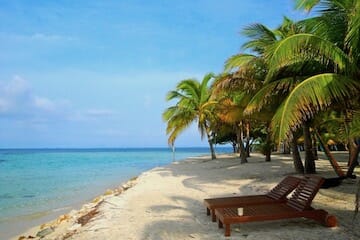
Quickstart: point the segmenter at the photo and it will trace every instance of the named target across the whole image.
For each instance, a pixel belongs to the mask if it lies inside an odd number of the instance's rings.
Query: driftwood
[[[79,218],[78,217],[77,223],[80,224],[82,225],[80,226],[84,226],[86,224],[99,213],[98,208],[97,210],[97,206],[96,208],[92,210],[86,214],[84,215]]]

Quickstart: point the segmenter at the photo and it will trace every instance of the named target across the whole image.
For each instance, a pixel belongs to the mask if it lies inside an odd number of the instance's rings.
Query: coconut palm
[[[220,118],[224,121],[233,123],[237,134],[240,151],[241,163],[247,162],[246,158],[250,148],[250,122],[256,119],[263,121],[265,121],[270,114],[258,114],[251,116],[244,116],[244,110],[252,97],[260,88],[266,73],[266,69],[264,61],[260,56],[240,53],[229,58],[225,64],[225,74],[217,80],[214,86],[216,93],[221,92],[225,92],[227,97],[223,102],[226,103],[222,111],[219,112]],[[243,47],[258,46],[255,51],[263,52],[264,48],[267,44],[267,41],[272,42],[274,37],[269,29],[259,23],[245,28],[244,32],[254,37],[253,42],[246,43]],[[266,148],[266,160],[270,162],[271,148]],[[270,139],[266,139],[264,145],[271,146]],[[260,39],[256,41],[255,36],[264,36],[265,40]],[[246,147],[244,147],[243,140],[245,135],[246,142]]]
[[[247,132],[249,132],[250,120],[261,122],[267,126],[270,120],[271,112],[262,111],[264,112],[248,115],[244,115],[244,110],[252,97],[262,86],[267,70],[263,55],[267,47],[277,41],[277,37],[276,33],[265,26],[261,24],[253,24],[244,28],[242,34],[250,38],[250,40],[241,47],[245,50],[250,49],[254,54],[241,53],[233,56],[228,59],[225,64],[225,72],[231,72],[230,77],[221,79],[217,86],[218,88],[222,88],[223,90],[235,92],[236,99],[232,99],[235,105],[240,105],[237,107],[233,108],[233,116],[238,116],[238,120],[237,120],[240,131],[244,125],[247,127]],[[270,161],[272,145],[271,139],[268,137],[262,142],[266,155],[266,161]],[[265,127],[266,136],[270,136],[270,129]],[[241,160],[244,162],[247,160],[243,159]]]
[[[167,94],[167,101],[176,100],[176,105],[170,107],[165,110],[163,114],[163,118],[167,123],[167,127],[166,131],[169,136],[168,141],[169,145],[173,146],[175,141],[179,134],[183,132],[187,128],[194,122],[196,122],[202,138],[207,137],[211,153],[212,159],[216,158],[215,152],[213,146],[213,142],[211,138],[211,131],[210,124],[213,120],[215,116],[212,110],[216,102],[210,98],[211,96],[211,92],[208,85],[214,78],[214,74],[210,73],[205,75],[201,82],[195,79],[186,79],[179,82],[175,90],[171,91]]]
[[[249,133],[249,120],[243,117],[242,110],[246,105],[249,98],[244,92],[236,91],[227,92],[227,94],[223,94],[223,86],[219,88],[219,84],[223,85],[223,81],[228,81],[229,76],[226,76],[226,80],[224,80],[224,77],[217,79],[217,83],[213,87],[215,93],[214,95],[217,100],[219,104],[216,106],[215,111],[218,120],[217,124],[222,124],[229,125],[233,126],[233,130],[236,135],[237,145],[240,153],[240,157],[241,163],[246,163],[248,154],[247,155],[247,150],[249,147],[250,138]],[[246,135],[246,147],[244,147],[244,135]],[[246,132],[246,134],[243,133]]]
[[[228,60],[226,65],[227,69],[237,67],[241,69],[245,66],[245,70],[250,65],[254,66],[263,70],[257,72],[261,77],[257,77],[262,83],[262,88],[251,96],[255,95],[245,109],[245,114],[254,114],[261,110],[262,111],[267,110],[267,117],[272,116],[272,112],[275,112],[278,106],[285,98],[286,94],[297,84],[303,79],[296,76],[295,78],[293,68],[299,67],[295,65],[290,68],[283,71],[282,76],[278,76],[279,79],[268,84],[264,85],[265,74],[267,73],[267,61],[265,53],[274,45],[282,39],[302,31],[302,28],[297,24],[285,17],[280,27],[274,30],[272,30],[261,24],[253,24],[246,28],[243,32],[251,40],[243,45],[243,49],[250,49],[251,51],[256,53],[256,55],[244,54],[239,54],[232,57]],[[294,165],[298,172],[304,172],[299,153],[296,148],[293,152]],[[310,160],[314,161],[312,155],[309,157],[311,150],[310,150],[306,156],[307,163]],[[312,145],[305,145],[310,149],[312,149]],[[255,74],[253,78],[257,78]],[[296,139],[292,142],[296,143]],[[297,144],[293,145],[297,148]]]
[[[293,130],[299,127],[302,123],[310,120],[319,112],[337,104],[343,105],[344,113],[348,112],[352,113],[358,110],[360,87],[359,77],[360,49],[360,2],[351,0],[344,1],[332,0],[322,1],[298,0],[297,6],[308,10],[321,3],[323,9],[320,16],[309,19],[302,22],[303,26],[312,33],[301,33],[290,36],[273,45],[266,53],[269,63],[269,71],[265,82],[270,82],[278,78],[284,70],[295,64],[305,66],[315,62],[321,67],[319,73],[301,74],[305,79],[292,90],[275,114],[272,122],[273,126],[277,126],[277,133],[280,139],[288,138]],[[359,147],[353,137],[350,146],[350,154],[353,158]],[[345,114],[346,117],[354,114]],[[351,118],[344,121],[350,122]]]

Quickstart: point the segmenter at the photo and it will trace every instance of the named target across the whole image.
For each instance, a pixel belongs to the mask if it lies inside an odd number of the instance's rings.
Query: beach
[[[193,157],[147,171],[117,189],[110,191],[84,206],[79,210],[74,210],[57,218],[53,221],[31,229],[12,239],[39,239],[36,235],[41,233],[44,239],[165,239],[292,239],[318,239],[322,238],[331,239],[358,239],[360,235],[358,231],[360,223],[359,215],[353,222],[355,194],[357,186],[356,179],[347,179],[338,187],[320,190],[313,201],[313,208],[322,208],[338,218],[338,226],[334,228],[327,228],[311,220],[301,219],[284,220],[239,224],[232,225],[232,237],[224,237],[224,229],[218,229],[217,224],[212,222],[203,204],[203,199],[211,197],[258,194],[265,193],[287,175],[295,175],[291,155],[273,154],[271,162],[265,162],[263,154],[253,153],[246,164],[240,164],[239,158],[232,154],[221,154],[216,160],[212,160],[207,156]],[[320,159],[316,161],[318,175],[325,177],[335,177],[335,173],[323,154],[319,153]],[[336,158],[346,160],[346,154],[342,152],[334,152]],[[359,168],[354,172],[359,175]]]
[[[173,161],[185,159],[191,156],[198,156],[208,154],[208,148],[179,148],[174,155],[169,148],[94,148],[85,149],[0,149],[0,239],[8,239],[12,236],[22,233],[28,228],[42,224],[69,212],[73,209],[79,209],[83,205],[102,194],[108,189],[115,189],[122,183],[142,173],[155,167],[167,165]],[[231,152],[230,148],[217,148],[217,152]]]

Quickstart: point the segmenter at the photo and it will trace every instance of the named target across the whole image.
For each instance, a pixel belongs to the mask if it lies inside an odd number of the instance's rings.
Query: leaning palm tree
[[[292,62],[304,62],[310,59],[314,59],[332,70],[308,76],[308,78],[293,91],[282,107],[282,109],[274,120],[280,125],[279,132],[279,137],[287,137],[291,128],[296,128],[301,120],[310,118],[322,110],[332,108],[334,104],[341,104],[343,108],[343,113],[345,117],[345,126],[349,140],[349,146],[350,166],[347,175],[351,175],[352,171],[356,164],[360,150],[360,135],[358,131],[359,122],[353,117],[359,112],[360,90],[360,1],[356,0],[296,0],[297,8],[310,11],[316,6],[320,6],[321,11],[319,16],[304,21],[304,25],[308,28],[312,29],[313,34],[299,34],[285,40],[274,49],[271,58],[271,64],[268,79],[273,77],[285,66]],[[359,198],[360,190],[357,194],[356,213],[359,207],[360,197]],[[311,96],[306,99],[301,95],[306,91]],[[290,113],[285,117],[286,113]]]
[[[261,83],[261,90],[257,89],[257,91],[252,92],[251,96],[255,96],[248,105],[245,110],[245,116],[251,114],[251,116],[258,115],[260,111],[265,114],[267,118],[271,117],[290,89],[302,79],[295,78],[293,72],[290,68],[283,72],[277,81],[264,85],[265,74],[267,73],[267,61],[265,53],[269,51],[270,48],[282,39],[301,31],[302,31],[302,27],[295,23],[285,16],[283,22],[279,28],[272,30],[261,24],[253,24],[246,27],[242,33],[251,39],[243,45],[244,50],[250,49],[254,54],[238,54],[231,57],[227,62],[225,66],[226,70],[239,69],[238,71],[250,73],[251,78],[259,80],[257,82]],[[293,158],[295,167],[299,173],[304,172],[300,156],[298,151],[293,151]],[[306,154],[306,159],[313,159]],[[296,139],[294,139],[295,145],[296,147]],[[256,68],[256,72],[252,70]]]
[[[179,82],[175,90],[171,91],[167,94],[167,101],[177,100],[176,104],[166,109],[163,114],[163,118],[167,123],[167,127],[166,132],[169,136],[168,141],[169,145],[173,146],[176,139],[180,133],[190,126],[193,122],[197,122],[198,128],[202,138],[207,137],[211,153],[212,159],[215,159],[216,157],[211,136],[211,131],[210,124],[214,119],[215,115],[212,110],[217,101],[211,100],[211,91],[208,85],[214,78],[214,74],[210,73],[205,75],[202,81],[200,82],[195,79],[186,79]]]
[[[304,75],[305,79],[293,89],[277,111],[272,122],[274,126],[278,126],[277,132],[280,139],[288,138],[293,130],[310,119],[319,112],[340,104],[343,108],[346,123],[350,123],[354,112],[359,111],[360,75],[360,2],[353,0],[340,1],[334,0],[313,1],[309,0],[297,0],[297,7],[309,10],[318,4],[322,6],[321,15],[302,21],[303,26],[310,32],[296,34],[288,37],[273,46],[266,54],[269,61],[269,71],[265,82],[270,82],[291,65],[297,64],[303,66],[315,63],[322,66],[320,72]],[[359,152],[359,147],[352,137],[350,147],[351,163],[356,158]],[[348,130],[352,125],[347,125]]]

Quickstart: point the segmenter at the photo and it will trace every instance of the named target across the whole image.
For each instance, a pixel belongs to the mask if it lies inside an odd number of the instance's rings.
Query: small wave
[[[9,194],[2,194],[1,196],[0,194],[0,199],[11,199],[15,197]]]
[[[40,212],[36,212],[27,214],[18,215],[14,216],[1,216],[0,219],[0,223],[5,222],[17,222],[26,220],[26,221],[38,219],[42,218],[49,215],[52,212],[48,211],[38,211]]]
[[[6,162],[6,160],[0,159],[0,163]]]
[[[36,196],[34,195],[23,195],[22,198],[34,198]]]
[[[63,207],[61,208],[57,208],[52,210],[52,212],[58,212],[71,209],[71,207]]]

